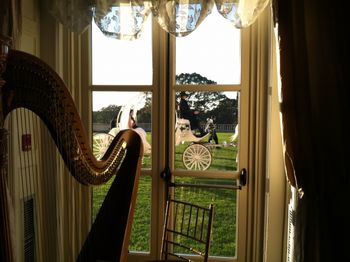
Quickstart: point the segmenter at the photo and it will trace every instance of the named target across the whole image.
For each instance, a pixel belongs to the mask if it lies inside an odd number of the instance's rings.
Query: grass
[[[189,201],[200,205],[207,206],[212,202],[215,208],[210,255],[223,256],[229,256],[231,257],[235,255],[236,241],[236,191],[232,190],[207,188],[203,189],[193,188],[176,188],[175,198],[180,200]],[[147,176],[142,176],[139,184],[138,195],[129,249],[133,251],[150,251],[151,199],[151,177]],[[236,170],[236,147],[230,146],[219,148],[213,148],[211,152],[213,160],[208,170]],[[232,185],[235,181],[231,180],[185,177],[177,177],[175,182],[215,184],[228,184]],[[94,189],[93,194],[93,217],[97,213],[111,182]],[[182,162],[182,153],[190,143],[185,143],[176,147],[175,158],[175,169],[186,169]],[[225,133],[218,133],[219,141],[221,144],[225,141],[229,143],[231,134]],[[151,167],[151,156],[145,156],[143,160],[143,168],[147,168]]]
[[[175,194],[175,198],[179,200],[188,201],[203,206],[209,206],[210,202],[214,204],[214,215],[211,246],[210,249],[210,254],[220,256],[235,256],[236,219],[236,191],[224,189],[182,188],[177,188]],[[176,182],[210,184],[233,184],[232,180],[221,180],[202,178],[181,177],[176,179]]]

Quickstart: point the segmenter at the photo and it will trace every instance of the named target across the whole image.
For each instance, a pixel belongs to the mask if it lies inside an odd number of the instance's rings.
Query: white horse
[[[238,123],[235,128],[235,131],[233,135],[231,136],[230,141],[231,143],[235,145],[236,143],[237,145],[238,133]]]

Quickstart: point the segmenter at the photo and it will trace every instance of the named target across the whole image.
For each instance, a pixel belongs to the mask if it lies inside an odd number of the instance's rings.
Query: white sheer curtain
[[[146,20],[151,13],[155,17],[162,28],[174,36],[185,36],[194,31],[211,12],[212,8],[217,8],[218,12],[226,19],[232,22],[233,26],[239,28],[243,28],[252,24],[268,4],[269,0],[167,0],[147,0],[145,1],[137,0],[50,0],[49,9],[50,13],[64,25],[68,27],[73,31],[78,32],[83,32],[93,19],[102,32],[107,36],[119,39],[125,39],[130,40],[137,39],[140,35]]]

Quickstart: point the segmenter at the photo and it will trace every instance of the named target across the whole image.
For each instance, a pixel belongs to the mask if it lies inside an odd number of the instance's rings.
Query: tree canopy
[[[214,81],[210,80],[205,77],[204,77],[199,74],[194,72],[195,73],[188,74],[190,73],[182,73],[178,75],[176,75],[175,80],[176,80],[176,84],[184,84],[182,85],[189,84],[187,85],[196,84],[218,84]]]
[[[214,116],[216,117],[216,123],[225,124],[237,124],[238,111],[237,106],[237,99],[231,99],[226,96],[223,91],[211,91],[209,92],[187,92],[189,96],[188,101],[189,104],[192,109],[200,111],[200,113],[198,117],[200,122],[206,122],[207,118]],[[206,78],[197,73],[183,73],[176,76],[176,84],[180,85],[201,84],[211,84],[213,85],[218,84],[214,81]],[[180,99],[180,95],[178,93],[178,100]]]
[[[111,120],[117,116],[121,108],[121,106],[114,105],[110,105],[106,107],[104,107],[98,111],[94,111],[93,114],[93,123],[110,123]]]

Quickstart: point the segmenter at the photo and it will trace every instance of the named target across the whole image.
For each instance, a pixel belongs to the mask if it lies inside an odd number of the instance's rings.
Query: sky
[[[176,38],[176,74],[196,72],[209,79],[215,81],[219,84],[238,84],[240,81],[240,51],[239,30],[234,30],[232,24],[218,14],[214,5],[213,12],[198,27],[196,30],[187,36]],[[151,21],[150,16],[146,22],[145,28],[139,39],[133,41],[112,39],[104,36],[93,22],[93,84],[108,85],[114,84],[127,85],[152,85],[152,60]],[[93,99],[93,110],[95,111],[110,104],[118,104],[128,101],[132,98],[133,94],[108,92],[94,92]]]
[[[109,105],[117,105],[121,106],[130,103],[134,104],[137,108],[138,109],[143,107],[144,105],[145,100],[142,92],[110,92],[112,91],[107,92],[97,91],[99,92],[94,91],[96,92],[93,92],[93,111],[97,111],[104,107],[106,107]]]
[[[196,72],[203,76],[220,84],[238,84],[240,81],[240,35],[239,30],[235,30],[230,22],[217,13],[215,6],[214,5],[212,14],[206,17],[204,21],[192,33],[185,37],[180,37],[176,38],[176,74]]]

